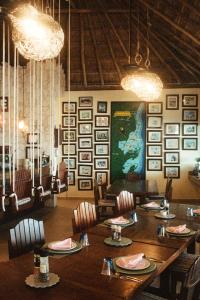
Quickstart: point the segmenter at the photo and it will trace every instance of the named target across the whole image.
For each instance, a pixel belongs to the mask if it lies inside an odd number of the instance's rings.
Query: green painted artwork
[[[145,176],[145,123],[146,117],[145,106],[144,102],[112,102],[111,107],[111,164],[110,168],[111,172],[111,183],[117,179],[121,179],[125,178],[128,172],[135,172],[139,174],[144,178]]]

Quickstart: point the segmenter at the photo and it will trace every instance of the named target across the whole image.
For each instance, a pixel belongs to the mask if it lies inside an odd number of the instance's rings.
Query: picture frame
[[[92,134],[93,124],[91,123],[78,123],[78,131],[79,135],[90,135]]]
[[[27,144],[39,144],[40,142],[39,136],[40,137],[39,133],[33,133],[35,134],[31,133],[27,133]]]
[[[109,127],[109,122],[110,116],[106,115],[107,116],[97,116],[99,115],[95,116],[95,127]]]
[[[198,124],[196,123],[182,123],[182,135],[185,136],[189,135],[190,136],[194,136],[198,135]]]
[[[198,150],[198,139],[196,138],[182,138],[182,150]]]
[[[76,142],[76,132],[75,128],[74,130],[69,129],[71,130],[62,130],[62,141],[64,142],[68,142],[68,141],[72,142]]]
[[[93,183],[92,179],[80,178],[78,180],[78,190],[84,191],[85,190],[92,190],[93,188]]]
[[[75,171],[70,171],[72,170],[68,171],[68,183],[71,187],[71,185],[75,185]]]
[[[109,144],[95,144],[95,155],[98,156],[102,156],[109,155]]]
[[[162,141],[162,130],[147,130],[147,142],[152,143],[161,143]]]
[[[25,151],[25,155],[26,159],[31,159],[32,157],[32,153],[33,147],[26,146]],[[38,157],[38,147],[34,147],[34,159],[37,159]]]
[[[174,179],[179,178],[180,178],[180,166],[174,166],[176,165],[172,166],[171,165],[169,166],[164,166],[164,178],[168,178],[169,177]]]
[[[147,114],[162,114],[163,110],[163,103],[161,102],[150,102],[148,103],[147,104]]]
[[[97,182],[98,185],[106,184],[107,186],[108,182],[108,174],[107,172],[103,172],[95,171],[95,178]]]
[[[76,128],[76,116],[66,115],[68,116],[62,116],[62,127],[64,128],[68,128],[68,127],[72,128]]]
[[[150,171],[162,171],[162,159],[147,159],[147,170]]]
[[[93,119],[93,109],[79,109],[78,112],[78,119],[81,121],[92,121]]]
[[[81,149],[92,149],[93,143],[93,138],[91,137],[78,137],[78,147]]]
[[[180,141],[178,137],[174,138],[164,138],[164,146],[165,150],[179,150],[180,148]]]
[[[76,169],[76,157],[69,157],[69,160],[68,157],[62,157],[62,161],[64,161],[65,162],[67,167],[69,170],[74,169]]]
[[[108,158],[94,158],[94,165],[96,170],[99,169],[108,169],[109,165],[108,164]]]
[[[76,114],[77,112],[77,103],[75,102],[69,102],[71,103],[67,102],[62,102],[62,113],[65,114]]]
[[[78,176],[87,177],[92,177],[92,165],[83,165],[79,164],[78,167]]]
[[[94,130],[95,143],[96,142],[108,142],[109,140],[109,131],[108,129],[104,129],[100,130],[101,129],[97,130]]]
[[[165,123],[164,130],[166,136],[179,136],[180,134],[180,123]]]
[[[0,111],[3,111],[3,107],[4,108],[4,112],[8,112],[9,110],[9,102],[7,101],[9,101],[7,96],[4,96],[4,101],[3,102],[3,98],[1,95],[0,98]]]
[[[68,155],[76,155],[76,144],[69,144],[69,147],[68,147],[68,144],[62,144],[62,155],[64,156],[70,154]],[[68,149],[69,148],[69,152],[68,154]]]
[[[78,161],[81,162],[92,163],[93,153],[92,151],[78,151]]]
[[[166,95],[166,110],[178,110],[179,108],[179,94],[170,94]]]
[[[198,121],[198,109],[183,109],[182,112],[182,121]]]
[[[182,107],[198,107],[198,95],[196,94],[183,94],[182,97]]]
[[[161,144],[159,145],[147,145],[147,156],[152,157],[162,157],[162,146]]]
[[[97,113],[107,113],[107,102],[105,101],[98,101],[97,104]]]
[[[179,164],[180,162],[180,154],[177,150],[176,152],[165,152],[164,155],[164,163],[167,164]]]
[[[150,128],[162,128],[162,117],[160,116],[147,116],[147,127]]]
[[[89,96],[85,96],[83,97],[79,97],[79,107],[92,107],[93,105],[93,97]]]

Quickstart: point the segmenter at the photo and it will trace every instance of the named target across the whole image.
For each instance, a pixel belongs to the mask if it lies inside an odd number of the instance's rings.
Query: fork
[[[121,275],[120,273],[116,272],[112,274],[111,277],[122,279],[130,280],[138,283],[140,283],[143,281],[141,279],[127,275]]]

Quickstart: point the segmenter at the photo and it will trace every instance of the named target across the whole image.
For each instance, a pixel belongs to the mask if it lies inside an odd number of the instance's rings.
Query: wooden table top
[[[156,237],[156,226],[162,220],[157,220],[154,216],[152,212],[147,212],[138,208],[138,214],[139,222],[122,230],[122,235],[130,238],[134,241],[129,247],[117,248],[105,245],[104,238],[110,236],[110,229],[100,224],[88,230],[88,234],[90,246],[83,249],[79,252],[70,256],[54,257],[50,258],[50,272],[56,273],[60,278],[60,283],[52,288],[38,289],[27,287],[24,282],[25,278],[33,272],[33,254],[31,253],[12,260],[7,262],[0,263],[0,276],[1,280],[0,291],[0,299],[16,299],[27,299],[31,300],[35,298],[52,300],[57,299],[61,300],[68,299],[68,300],[75,299],[85,300],[91,299],[95,300],[106,299],[129,299],[139,291],[151,283],[154,278],[165,270],[169,264],[173,262],[188,245],[194,241],[194,237],[160,240]],[[116,257],[126,255],[134,254],[142,252],[147,256],[157,260],[157,269],[153,272],[149,274],[136,276],[142,281],[138,282],[101,275],[101,271],[104,257]],[[179,224],[181,219],[174,219],[171,224]],[[79,234],[73,236],[74,240],[79,240]],[[189,219],[185,218],[186,224],[192,224]]]

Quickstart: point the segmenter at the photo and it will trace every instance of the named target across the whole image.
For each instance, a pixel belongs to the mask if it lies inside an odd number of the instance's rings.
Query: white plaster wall
[[[193,169],[195,162],[195,158],[199,156],[200,132],[200,128],[198,128],[198,150],[194,151],[190,151],[182,150],[181,135],[180,138],[180,179],[173,179],[173,199],[200,199],[200,192],[199,188],[188,180],[188,171],[191,171]],[[200,94],[200,89],[192,89],[164,89],[161,96],[158,100],[163,102],[163,124],[168,122],[182,123],[182,94]],[[110,114],[110,107],[112,101],[140,101],[135,95],[129,92],[119,90],[113,91],[86,91],[70,92],[70,101],[74,101],[78,102],[78,98],[81,96],[93,96],[93,104],[94,116],[97,111],[96,105],[98,101],[108,101],[108,114]],[[164,191],[165,187],[164,170],[162,171],[146,171],[146,178],[148,179],[152,178],[157,180],[158,186],[160,192]],[[179,110],[166,110],[165,100],[167,94],[179,94]],[[89,191],[78,191],[77,186],[70,186],[68,194],[72,197],[82,197],[86,199],[93,196],[93,193]],[[67,91],[63,100],[61,101],[68,101],[68,94]],[[164,125],[163,127],[163,151],[164,149]],[[76,180],[77,178],[77,169],[76,171]],[[200,113],[199,115],[199,121],[200,119]],[[164,157],[163,159],[163,165],[164,163]],[[199,101],[200,104],[200,98]],[[77,131],[78,134],[78,128]],[[77,160],[78,163],[78,157]]]

